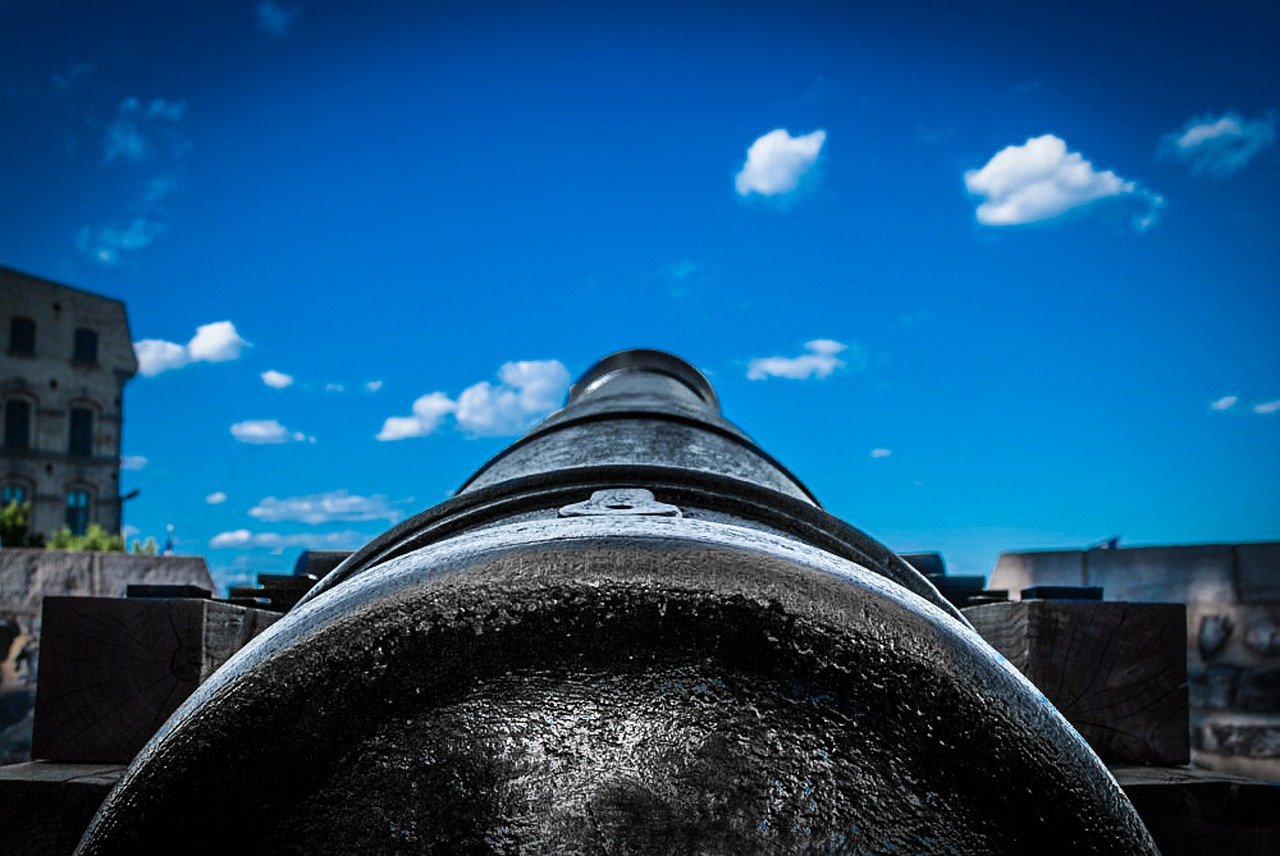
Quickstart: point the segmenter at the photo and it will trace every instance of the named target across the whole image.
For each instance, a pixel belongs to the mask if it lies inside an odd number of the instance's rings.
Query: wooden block
[[[0,767],[0,854],[71,854],[96,811],[111,789],[124,773],[125,767],[120,765],[72,764],[37,761]]]
[[[163,722],[195,688],[234,653],[278,617],[276,613],[201,599],[154,600],[77,597],[51,597],[44,599],[41,648],[32,742],[32,757],[59,761],[128,763]]]
[[[1280,853],[1280,784],[1258,781],[1237,776],[1185,768],[1137,767],[1114,767],[1111,772],[1137,811],[1164,856],[1217,856],[1225,853],[1264,856]]]
[[[1121,764],[1181,765],[1189,761],[1185,606],[1181,604],[1060,601],[1038,601],[979,605],[964,610],[965,615],[984,638],[1037,686],[1106,762]]]

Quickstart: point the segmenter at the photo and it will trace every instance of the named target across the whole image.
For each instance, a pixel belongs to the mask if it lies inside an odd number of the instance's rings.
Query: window
[[[19,398],[10,398],[4,402],[4,447],[10,449],[29,449],[31,445],[31,425],[32,407],[29,401]]]
[[[26,487],[22,485],[9,483],[0,488],[0,507],[5,506],[12,502],[23,503],[27,501],[27,494]]]
[[[83,490],[73,489],[67,493],[65,523],[74,535],[84,535],[87,529],[89,512],[89,494]]]
[[[10,323],[9,354],[19,354],[34,355],[35,349],[35,323],[32,319],[23,317],[12,317]]]
[[[87,457],[93,455],[93,411],[87,408],[73,407],[70,411],[70,429],[68,450],[71,455]]]
[[[76,362],[88,363],[97,363],[98,335],[94,330],[83,328],[75,330],[73,358]]]

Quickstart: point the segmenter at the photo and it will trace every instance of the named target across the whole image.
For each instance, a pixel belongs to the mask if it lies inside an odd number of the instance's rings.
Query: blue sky
[[[803,479],[831,511],[899,550],[940,549],[955,573],[988,573],[1001,549],[1081,546],[1119,533],[1124,544],[1280,539],[1280,205],[1278,15],[1270,4],[680,4],[316,2],[89,3],[0,1],[0,263],[124,300],[147,369],[125,392],[128,527],[206,557],[223,582],[289,569],[302,545],[352,547],[439,500],[561,398],[567,380],[607,353],[637,345],[672,350],[706,371],[731,417]]]

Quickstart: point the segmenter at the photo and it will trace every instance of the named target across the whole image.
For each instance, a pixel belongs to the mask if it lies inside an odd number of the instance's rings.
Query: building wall
[[[31,406],[30,449],[0,448],[0,485],[20,485],[31,502],[31,527],[49,536],[66,522],[68,493],[83,490],[89,497],[86,522],[100,524],[107,532],[118,532],[122,524],[119,494],[119,464],[122,442],[123,385],[138,372],[124,303],[0,267],[0,420],[15,400],[27,401]],[[88,409],[93,415],[91,455],[71,454],[71,413],[74,408]],[[20,353],[14,346],[12,318],[29,318],[35,325],[34,354]],[[73,359],[77,329],[93,330],[97,335],[97,359],[92,362]]]

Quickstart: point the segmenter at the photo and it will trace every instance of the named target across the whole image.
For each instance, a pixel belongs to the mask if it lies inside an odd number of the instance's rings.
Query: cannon
[[[1044,697],[980,638],[961,614],[903,559],[823,509],[800,481],[722,416],[714,388],[695,368],[668,353],[633,349],[602,359],[572,386],[567,404],[480,468],[453,497],[375,538],[327,575],[297,606],[220,669],[178,709],[135,760],[85,833],[83,854],[186,851],[310,853],[1030,853],[1155,853],[1150,837],[1103,764]]]

